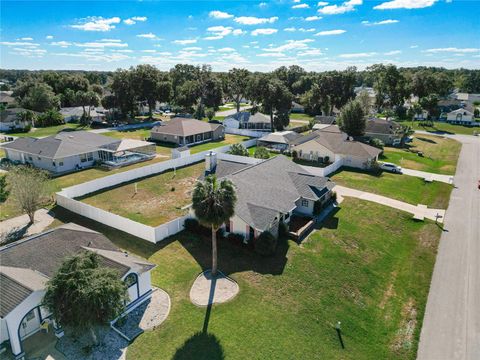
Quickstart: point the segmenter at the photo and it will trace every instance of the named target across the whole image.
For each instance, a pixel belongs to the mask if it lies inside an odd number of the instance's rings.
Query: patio
[[[308,234],[313,228],[315,224],[315,220],[310,217],[301,216],[293,214],[291,218],[289,225],[289,237],[296,241],[300,240]]]

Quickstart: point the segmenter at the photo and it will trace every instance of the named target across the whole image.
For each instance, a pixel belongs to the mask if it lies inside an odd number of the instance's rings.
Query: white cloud
[[[412,49],[417,48],[420,46],[416,45],[413,45],[409,47]]]
[[[156,35],[150,32],[151,33],[140,34],[136,35],[137,37],[142,38],[150,39],[155,40],[159,40],[160,38]]]
[[[317,11],[321,13],[330,15],[337,14],[342,14],[348,12],[354,11],[355,10],[355,6],[362,5],[363,1],[364,0],[350,0],[345,2],[340,5],[331,5],[325,6]]]
[[[376,22],[364,21],[361,22],[363,25],[368,26],[387,25],[390,24],[398,23],[399,21],[400,20],[387,19],[389,20],[384,20]]]
[[[2,41],[1,40],[0,45],[11,46],[22,46],[33,47],[37,47],[40,45],[37,43],[26,42],[18,41],[12,42],[6,41]]]
[[[218,40],[223,39],[223,36],[209,36],[205,37],[202,39],[210,41],[213,40]]]
[[[262,2],[257,5],[261,8],[267,7],[268,4],[266,2]]]
[[[255,56],[262,57],[285,57],[286,55],[282,53],[276,52],[278,53],[264,53],[258,54]]]
[[[147,21],[148,18],[145,16],[136,16],[131,18],[132,20],[142,22]]]
[[[263,18],[251,17],[247,17],[243,16],[241,17],[237,17],[233,20],[239,24],[248,25],[255,25],[269,23],[273,23],[278,20],[278,17]]]
[[[325,36],[334,35],[338,35],[342,34],[346,32],[346,30],[338,29],[334,30],[331,30],[321,31],[315,34],[315,36]]]
[[[72,44],[71,42],[63,41],[59,41],[57,42],[51,42],[50,45],[55,46],[59,46],[63,48],[65,48],[71,46]]]
[[[394,50],[392,51],[391,51],[383,53],[383,55],[387,56],[391,56],[400,54],[403,52],[399,50]]]
[[[247,32],[240,29],[234,29],[232,32],[233,35],[236,36],[241,35],[246,33]]]
[[[202,48],[197,46],[193,46],[195,47],[186,47],[181,50],[183,51],[198,51],[202,50]]]
[[[218,26],[213,26],[208,28],[207,27],[207,31],[212,33],[216,36],[222,36],[222,37],[230,34],[231,32],[232,34],[233,29],[232,27]]]
[[[321,1],[317,3],[318,8],[319,7],[322,7],[327,5],[330,3],[323,1]]]
[[[462,48],[450,47],[448,48],[434,48],[425,50],[424,52],[429,53],[441,53],[445,52],[452,53],[472,53],[479,52],[480,50],[479,48]]]
[[[306,21],[314,21],[322,19],[322,17],[320,16],[308,16],[310,17],[306,17],[305,20]]]
[[[16,40],[20,41],[33,41],[33,38],[31,37],[23,37]]]
[[[315,56],[322,55],[322,53],[320,49],[311,49],[307,50],[297,53],[297,55],[302,57],[309,56]]]
[[[315,40],[309,39],[306,39],[302,40],[287,40],[287,42],[283,45],[276,47],[271,46],[271,47],[266,48],[262,49],[267,52],[273,52],[277,53],[287,51],[304,49],[308,49],[308,47],[307,43],[313,42]]]
[[[47,52],[47,51],[43,49],[39,49],[33,48],[35,49],[29,48],[13,48],[11,52],[10,50],[9,53],[14,55],[35,58],[39,58],[44,56]]]
[[[209,17],[217,19],[224,19],[233,18],[234,16],[226,12],[218,11],[219,10],[209,11]]]
[[[185,39],[181,40],[175,40],[171,42],[175,44],[185,45],[190,44],[197,43],[197,40],[195,39]]]
[[[253,36],[262,35],[271,35],[275,33],[277,33],[278,30],[276,29],[268,28],[265,28],[261,29],[256,29],[251,32],[252,37]]]
[[[146,53],[156,53],[156,50],[150,49],[146,50],[141,50],[141,52]]]
[[[296,30],[296,28],[294,27],[291,27],[287,28],[282,29],[287,32],[295,32]]]
[[[132,25],[136,23],[134,20],[130,19],[127,19],[123,21],[126,25]]]
[[[308,4],[304,3],[296,5],[294,5],[292,7],[292,9],[306,9],[311,7]]]
[[[293,0],[294,3],[298,3],[302,0]]]
[[[77,42],[73,44],[78,47],[93,48],[104,48],[108,47],[119,48],[128,47],[128,43],[122,43],[121,41],[108,39],[104,39],[96,42],[91,42],[79,43]]]
[[[364,58],[371,57],[377,55],[377,53],[375,52],[370,52],[366,53],[354,53],[342,54],[338,56],[341,58]]]
[[[439,0],[391,0],[393,1],[389,1],[379,4],[373,8],[379,10],[392,9],[415,9],[429,7],[435,4]]]
[[[226,48],[221,48],[216,51],[220,52],[235,52],[236,50],[230,47],[224,47]]]
[[[45,38],[49,40],[53,39],[53,36],[51,35],[47,35]]]
[[[90,17],[84,20],[86,21],[82,24],[70,25],[70,27],[81,30],[86,31],[97,31],[104,32],[109,31],[115,28],[115,24],[120,23],[121,19],[118,17],[107,18],[99,17]]]

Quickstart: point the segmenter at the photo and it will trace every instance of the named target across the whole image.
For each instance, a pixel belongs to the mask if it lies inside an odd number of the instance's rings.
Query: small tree
[[[100,266],[99,255],[90,251],[86,251],[79,254],[66,258],[52,278],[48,281],[44,298],[44,304],[52,313],[55,319],[60,325],[79,330],[89,330],[94,344],[98,344],[95,327],[101,325],[108,325],[109,321],[115,319],[124,309],[125,304],[128,299],[127,288],[124,282],[120,278],[118,272],[112,269]]]
[[[349,101],[342,109],[338,121],[339,119],[340,128],[344,131],[351,136],[362,136],[365,131],[366,123],[363,111],[361,106],[358,101]]]
[[[222,224],[230,220],[234,213],[235,204],[237,200],[233,183],[229,180],[225,179],[218,183],[215,174],[205,178],[205,181],[197,183],[194,189],[192,200],[192,206],[196,216],[200,223],[211,227],[212,239],[212,275],[216,277],[217,271],[217,243],[216,232]]]
[[[12,167],[7,176],[8,190],[10,193],[10,197],[16,205],[21,211],[29,216],[30,222],[33,225],[35,211],[39,209],[46,201],[50,193],[49,190],[49,177],[47,172],[30,167],[24,166],[15,166],[17,167]]]
[[[207,117],[209,121],[213,121],[212,120],[215,115],[215,111],[211,108],[210,108],[208,109],[207,109],[206,113],[206,117]]]
[[[232,144],[228,153],[233,155],[244,156],[248,157],[249,156],[249,152],[248,151],[242,144]]]
[[[377,138],[374,138],[370,140],[370,145],[371,145],[379,149],[383,150],[384,148],[384,142],[381,140]]]
[[[268,159],[270,156],[270,154],[267,148],[260,146],[255,149],[254,156],[255,158],[264,159]]]
[[[6,201],[8,197],[9,193],[8,189],[7,188],[7,176],[5,175],[1,176],[0,177],[0,203],[2,203]]]

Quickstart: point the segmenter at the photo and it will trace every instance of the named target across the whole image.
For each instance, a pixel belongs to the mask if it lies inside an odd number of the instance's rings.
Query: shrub
[[[228,240],[234,243],[241,244],[243,244],[244,240],[244,236],[242,234],[236,233],[229,233],[227,237]]]
[[[372,145],[372,146],[382,150],[384,149],[384,142],[382,140],[375,138],[374,138],[370,140],[370,145]]]
[[[254,156],[255,158],[264,159],[268,159],[270,156],[269,152],[267,149],[267,148],[260,146],[255,149]]]
[[[248,150],[241,144],[232,144],[228,153],[233,155],[244,156],[248,157],[249,155]]]
[[[254,244],[254,248],[257,253],[264,256],[268,256],[273,255],[276,249],[277,244],[277,240],[270,232],[266,231],[265,231],[260,234],[260,236],[255,240]]]
[[[196,232],[198,229],[200,225],[198,221],[198,220],[191,218],[187,219],[186,218],[184,225],[185,225],[185,229],[190,232]]]
[[[298,154],[296,150],[294,150],[290,153],[292,154],[292,158],[295,160],[298,159]]]

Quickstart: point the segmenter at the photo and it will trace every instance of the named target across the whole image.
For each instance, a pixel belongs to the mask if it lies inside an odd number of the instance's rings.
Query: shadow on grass
[[[437,142],[431,139],[426,138],[422,137],[417,137],[418,140],[434,144],[437,144]]]
[[[220,360],[225,359],[225,355],[219,340],[212,334],[204,332],[196,332],[193,336],[186,340],[182,347],[177,350],[172,359],[175,360],[188,360],[192,359],[201,360]]]
[[[343,166],[336,170],[327,176],[331,178],[339,174],[344,171],[350,172],[363,174],[374,177],[381,177],[383,173],[381,170],[375,171],[370,171],[344,166]]]

